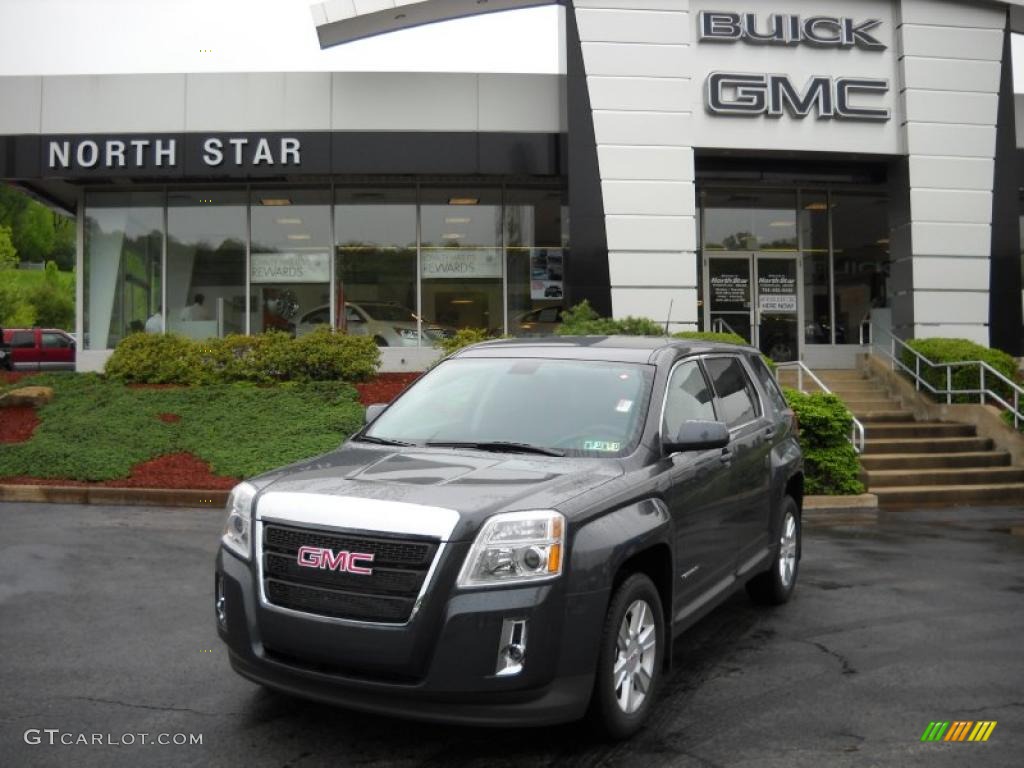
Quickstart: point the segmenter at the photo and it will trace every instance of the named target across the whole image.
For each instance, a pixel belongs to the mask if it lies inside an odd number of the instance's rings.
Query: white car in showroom
[[[418,318],[413,311],[397,303],[385,302],[367,302],[359,303],[345,302],[345,320],[348,334],[371,336],[378,346],[417,346],[421,344],[417,324]],[[307,333],[317,326],[330,324],[330,305],[322,305],[303,315],[296,327],[296,337]],[[456,329],[423,320],[422,326],[422,344],[430,345],[439,340],[453,336]]]

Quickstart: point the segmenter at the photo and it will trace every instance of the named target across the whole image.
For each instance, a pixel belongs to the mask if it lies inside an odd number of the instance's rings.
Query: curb
[[[847,516],[855,517],[859,519],[876,519],[878,512],[878,498],[875,494],[865,493],[865,494],[846,496],[833,496],[817,495],[805,496],[803,502],[803,509],[805,516],[813,520],[820,520],[825,521]]]
[[[50,486],[28,485],[0,485],[0,502],[33,502],[108,505],[135,505],[181,507],[213,507],[219,510],[225,507],[228,495],[228,491],[208,491],[188,489],[150,489],[97,486]]]

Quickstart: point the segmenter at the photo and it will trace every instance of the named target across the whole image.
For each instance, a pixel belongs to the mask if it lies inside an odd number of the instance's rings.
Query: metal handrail
[[[723,333],[727,332],[736,335],[742,335],[737,333],[723,318],[716,318],[712,320],[712,332]]]
[[[804,393],[803,378],[805,372],[819,388],[826,394],[833,394],[829,388],[801,361],[788,361],[775,364],[776,372],[776,378],[780,369],[795,369],[797,373],[797,389]],[[853,446],[858,455],[864,452],[865,442],[865,426],[847,409],[851,419],[851,433],[847,438]]]
[[[1000,405],[1013,415],[1013,425],[1016,430],[1024,423],[1024,411],[1021,406],[1024,401],[1024,388],[1013,381],[984,361],[959,361],[944,363],[933,362],[887,329],[880,328],[876,330],[889,337],[888,350],[875,343],[876,328],[872,325],[871,330],[871,350],[880,350],[884,356],[889,358],[893,370],[900,369],[912,378],[918,391],[924,388],[937,397],[945,396],[947,404],[951,404],[954,395],[977,395],[982,406],[989,399]],[[967,366],[979,366],[979,389],[953,389],[952,381],[953,369]],[[921,373],[922,363],[933,369],[946,368],[946,389],[941,389],[930,384]],[[1013,393],[1012,404],[995,391],[986,386],[986,377],[993,377],[1007,385]],[[914,364],[913,368],[903,362],[897,354],[897,344],[901,350],[909,351],[913,356]]]

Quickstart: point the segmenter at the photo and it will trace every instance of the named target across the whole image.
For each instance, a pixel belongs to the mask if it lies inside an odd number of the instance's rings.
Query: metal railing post
[[[915,355],[915,385],[917,390],[920,391],[920,357]]]
[[[980,374],[980,402],[983,406],[985,403],[985,369],[984,364],[979,364]]]
[[[947,404],[952,404],[952,366],[948,365],[946,367],[947,374],[946,379],[947,400]]]
[[[1020,392],[1015,389],[1014,392],[1014,428],[1019,430],[1020,412],[1020,397],[1019,399]]]

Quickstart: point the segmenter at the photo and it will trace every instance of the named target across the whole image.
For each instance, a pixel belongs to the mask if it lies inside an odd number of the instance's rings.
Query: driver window
[[[351,307],[346,306],[346,321],[350,323],[363,323],[364,319],[356,310]]]
[[[688,361],[677,366],[673,372],[668,384],[663,427],[663,436],[677,436],[683,423],[690,420],[703,420],[712,421],[716,420],[711,395],[699,365],[696,361]]]

